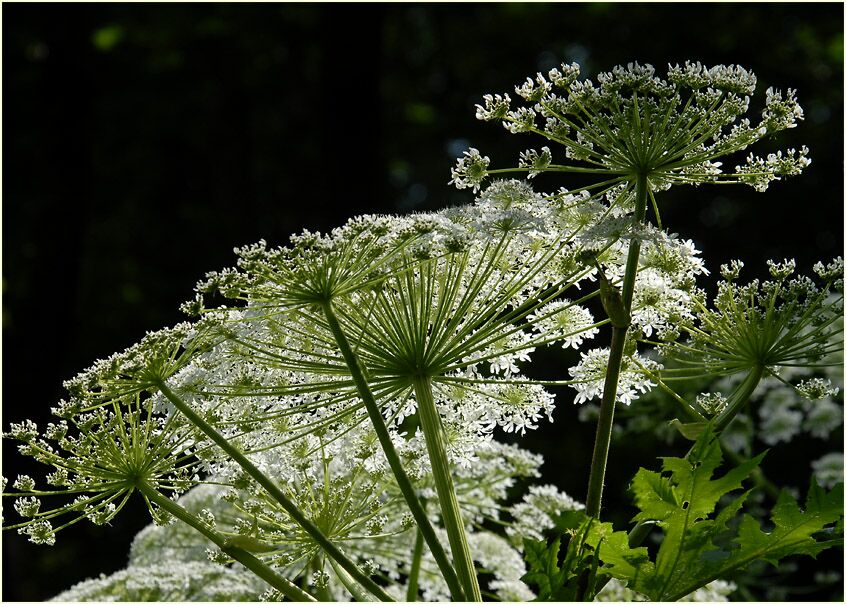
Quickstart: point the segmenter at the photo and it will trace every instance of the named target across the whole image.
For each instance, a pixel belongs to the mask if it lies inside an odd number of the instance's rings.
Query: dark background
[[[652,62],[662,75],[668,62],[738,63],[753,70],[760,79],[752,110],[760,109],[767,86],[796,88],[807,120],[758,154],[780,147],[809,145],[813,163],[803,176],[775,184],[763,195],[744,187],[674,188],[660,198],[665,226],[695,240],[713,271],[730,258],[742,257],[753,273],[763,271],[765,258],[795,257],[806,272],[814,261],[843,253],[843,6],[839,4],[520,4],[356,5],[6,4],[3,8],[3,425],[29,417],[44,425],[66,379],[99,358],[132,344],[147,332],[184,319],[177,309],[206,271],[233,265],[232,247],[264,238],[277,245],[304,228],[326,231],[358,213],[424,211],[471,201],[471,194],[447,186],[455,156],[475,145],[498,166],[515,165],[518,151],[541,143],[474,119],[474,105],[484,93],[507,92],[534,72],[576,60],[588,77],[626,61]],[[139,504],[105,528],[82,524],[61,533],[54,548],[35,547],[13,533],[3,535],[3,599],[44,599],[84,578],[124,567],[130,539],[148,520]],[[561,392],[556,420],[522,441],[525,447],[548,454],[544,479],[583,499],[593,430],[577,422],[571,392]],[[653,451],[612,450],[605,505],[620,507],[626,482]],[[19,472],[44,477],[4,443],[3,474],[13,480]],[[543,190],[565,185],[566,181],[539,181]],[[807,458],[795,472],[807,481]]]

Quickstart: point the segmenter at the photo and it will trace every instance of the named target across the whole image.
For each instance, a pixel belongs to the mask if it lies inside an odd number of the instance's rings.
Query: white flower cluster
[[[831,271],[816,265],[827,274],[820,285],[806,276],[788,277],[794,272],[795,264],[789,260],[767,263],[775,279],[762,282],[754,280],[743,286],[736,281],[743,263],[736,262],[722,268],[724,280],[718,283],[718,291],[713,301],[713,309],[706,309],[703,295],[698,295],[698,327],[683,321],[678,324],[680,331],[689,333],[690,338],[681,343],[664,347],[663,353],[683,359],[687,367],[684,371],[695,374],[708,373],[715,376],[744,372],[758,365],[772,371],[805,365],[814,366],[823,358],[839,350],[841,346],[834,335],[842,332],[842,292],[836,289],[842,285],[842,261],[837,259],[829,264]]]
[[[581,361],[569,371],[575,382],[573,386],[578,393],[575,400],[578,405],[594,398],[601,399],[604,389],[605,377],[610,349],[592,349],[586,353],[581,353]],[[623,362],[617,387],[616,401],[629,406],[639,395],[651,390],[655,385],[646,375],[645,370],[651,373],[659,370],[663,367],[654,360],[642,357],[636,352]]]
[[[458,189],[471,188],[474,193],[478,191],[483,181],[487,174],[487,169],[490,163],[490,158],[486,156],[482,157],[476,148],[471,148],[464,152],[464,156],[457,161],[457,165],[452,170],[452,178],[449,184],[454,184]]]
[[[830,379],[812,378],[801,383],[795,391],[779,387],[775,382],[765,382],[758,413],[761,427],[759,436],[764,443],[771,446],[781,442],[788,442],[803,432],[820,439],[827,439],[829,435],[843,425],[843,412],[842,403],[835,398],[839,391],[838,387],[832,387]]]
[[[720,158],[741,151],[767,136],[792,127],[805,117],[792,88],[783,93],[770,87],[767,91],[760,122],[753,126],[745,116],[758,80],[753,73],[738,65],[706,67],[697,62],[669,66],[666,80],[656,76],[654,66],[635,62],[598,74],[596,85],[590,80],[579,80],[579,66],[567,63],[516,86],[517,100],[527,104],[512,108],[509,94],[483,95],[483,105],[476,105],[476,119],[500,122],[511,133],[534,133],[564,147],[565,157],[585,166],[553,165],[550,152],[521,153],[519,165],[511,171],[528,173],[529,178],[548,170],[604,175],[613,187],[613,180],[633,180],[635,174],[647,174],[653,190],[662,190],[674,184],[695,184],[721,182],[745,183],[762,192],[770,181],[799,173],[810,163],[806,148],[799,152],[776,153],[764,160],[752,156],[746,166],[739,166],[734,174],[722,172]],[[489,159],[473,148],[458,160],[451,182],[460,188],[477,188],[488,174]],[[538,117],[545,119],[545,125],[538,125]],[[510,171],[497,168],[497,174]]]
[[[808,147],[802,147],[798,152],[794,149],[789,149],[785,152],[779,151],[775,153],[770,153],[765,159],[751,154],[747,157],[746,164],[735,166],[740,181],[753,187],[756,191],[763,192],[767,190],[771,182],[780,180],[780,176],[790,176],[800,174],[805,168],[811,164],[811,160],[808,156],[809,151]]]
[[[555,527],[554,519],[563,512],[583,510],[585,506],[552,485],[532,485],[521,501],[510,507],[509,512],[513,520],[512,524],[506,528],[506,532],[513,542],[517,545],[521,544],[523,539],[527,538],[539,540],[544,538],[544,532]]]
[[[696,297],[702,295],[695,285],[697,276],[709,274],[692,241],[679,239],[656,229],[648,231],[652,238],[643,242],[638,272],[636,276],[631,313],[632,326],[640,330],[648,339],[655,332],[663,338],[675,333],[679,326],[693,323]],[[611,265],[608,272],[614,278],[622,280],[622,265]]]
[[[844,456],[842,452],[832,452],[824,455],[811,463],[812,469],[819,485],[825,488],[831,488],[844,481]]]
[[[263,588],[263,582],[255,576],[236,568],[229,568],[205,561],[186,561],[171,559],[163,563],[147,566],[132,564],[127,568],[110,575],[86,580],[59,594],[51,600],[56,602],[109,601],[255,601]]]

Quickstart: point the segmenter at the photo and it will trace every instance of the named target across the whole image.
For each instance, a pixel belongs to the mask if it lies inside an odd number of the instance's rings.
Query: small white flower
[[[600,330],[593,326],[594,318],[588,309],[574,304],[566,300],[555,300],[527,317],[534,330],[545,338],[551,338],[560,343],[563,348],[579,348],[585,339],[592,339]]]
[[[504,119],[509,110],[511,100],[508,94],[501,95],[499,94],[493,95],[487,94],[482,97],[485,102],[485,106],[476,105],[476,119],[484,121],[489,121],[497,119]]]
[[[478,192],[482,182],[487,175],[487,168],[490,163],[490,158],[486,156],[481,156],[478,150],[474,148],[471,148],[465,152],[463,157],[458,158],[456,165],[451,172],[453,178],[449,182],[460,189],[468,188],[472,188],[473,192]]]
[[[529,149],[520,153],[520,157],[518,165],[529,169],[528,178],[532,178],[548,168],[552,160],[550,148],[543,146],[540,151],[533,149]]]

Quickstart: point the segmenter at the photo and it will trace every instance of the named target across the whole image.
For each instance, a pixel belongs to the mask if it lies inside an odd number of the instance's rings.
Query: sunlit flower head
[[[820,279],[816,282],[805,276],[789,278],[795,267],[794,261],[768,262],[772,280],[762,282],[754,280],[745,285],[735,283],[743,264],[737,261],[723,266],[721,272],[725,280],[720,282],[712,308],[707,308],[701,295],[697,300],[697,324],[683,324],[679,327],[690,336],[663,347],[663,352],[687,366],[671,372],[680,375],[727,375],[760,368],[777,374],[782,368],[822,366],[834,362],[826,358],[842,348],[842,259],[838,258],[827,265],[819,263],[814,267]],[[806,384],[805,391],[819,390],[819,383],[813,388]]]
[[[621,182],[633,183],[638,176],[646,177],[651,191],[662,190],[676,184],[745,183],[762,192],[771,181],[799,173],[810,164],[807,147],[771,153],[765,158],[749,155],[745,162],[726,172],[721,159],[744,150],[764,138],[794,126],[805,117],[793,90],[767,89],[762,112],[756,124],[746,117],[757,80],[753,73],[736,65],[707,67],[698,62],[668,66],[666,78],[657,76],[653,65],[632,63],[598,74],[595,81],[581,78],[578,64],[565,64],[516,86],[514,102],[509,94],[486,95],[476,109],[477,120],[498,121],[511,133],[533,133],[557,146],[523,151],[517,168],[490,168],[491,159],[472,148],[453,167],[451,183],[457,187],[478,189],[487,176],[511,172],[525,172],[530,178],[543,172],[566,172],[596,175],[600,190]]]
[[[91,407],[78,400],[64,401],[53,411],[61,420],[50,424],[41,432],[31,421],[12,425],[4,437],[19,441],[19,452],[51,468],[44,487],[28,476],[18,477],[4,497],[15,497],[14,509],[27,520],[3,527],[28,535],[31,542],[52,545],[58,531],[85,518],[98,525],[108,523],[123,507],[140,482],[168,494],[179,494],[198,482],[198,460],[194,457],[194,432],[177,418],[154,412],[152,399],[136,394]],[[151,514],[161,522],[167,518],[148,501]],[[60,504],[41,510],[42,500]],[[72,517],[57,527],[53,523],[66,516]]]

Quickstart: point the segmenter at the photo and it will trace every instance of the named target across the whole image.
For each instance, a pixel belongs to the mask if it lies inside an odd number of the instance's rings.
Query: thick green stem
[[[162,394],[192,423],[216,444],[249,475],[260,484],[309,535],[319,546],[357,581],[382,601],[393,601],[393,598],[369,577],[360,570],[356,564],[342,553],[322,532],[312,521],[308,519],[271,479],[264,474],[236,447],[200,416],[187,404],[173,392],[165,382],[161,381],[157,385]]]
[[[746,404],[763,377],[764,373],[764,366],[755,366],[747,375],[735,391],[730,395],[726,409],[722,411],[714,421],[713,427],[715,432],[719,433],[729,424],[736,415]]]
[[[613,424],[617,388],[628,327],[613,327],[611,347],[603,390],[593,452],[586,504],[586,513],[590,516],[599,517],[606,468]]]
[[[418,529],[412,557],[412,562],[408,578],[406,598],[406,601],[411,602],[416,601],[418,593],[418,582],[422,558],[423,542],[422,534]]]
[[[630,312],[633,297],[634,287],[638,266],[640,250],[640,241],[637,237],[631,240],[628,252],[626,267],[622,289],[622,296],[623,304],[626,310]],[[639,175],[636,182],[636,195],[635,212],[634,217],[637,225],[643,223],[645,219],[648,190],[647,176]]]
[[[605,475],[613,425],[613,421],[617,390],[629,324],[618,323],[612,326],[612,338],[607,369],[600,406],[600,412],[593,452],[586,504],[586,514],[599,518]],[[624,314],[629,315],[631,309],[640,251],[640,241],[634,238],[630,243],[621,295]],[[639,225],[645,218],[648,188],[646,175],[638,175],[636,185],[635,219]]]
[[[458,503],[446,450],[446,434],[433,395],[430,377],[424,375],[415,377],[413,383],[418,409],[420,424],[425,438],[443,521],[449,540],[458,575],[467,599],[471,601],[481,601],[481,594],[468,542],[465,528]]]
[[[294,601],[316,601],[312,596],[272,570],[262,561],[243,549],[228,545],[225,538],[216,531],[207,526],[196,517],[167,497],[161,494],[154,487],[141,480],[135,487],[150,501],[198,531],[219,547],[228,555],[240,563],[288,598]]]
[[[403,467],[400,459],[395,449],[383,417],[365,376],[363,368],[351,346],[338,320],[331,303],[327,301],[322,305],[325,318],[346,363],[378,438],[383,451],[399,487],[423,537],[431,552],[450,590],[453,599],[459,601],[464,600],[464,592],[454,569],[434,530],[414,488]]]
[[[737,414],[748,402],[764,375],[764,367],[756,365],[747,375],[730,397],[726,409],[714,420],[714,430],[719,433],[732,421]],[[765,477],[760,468],[756,467],[751,473],[751,477],[755,483],[774,499],[778,499],[779,491],[777,486]],[[737,466],[745,460],[729,449],[724,449],[725,456]]]

